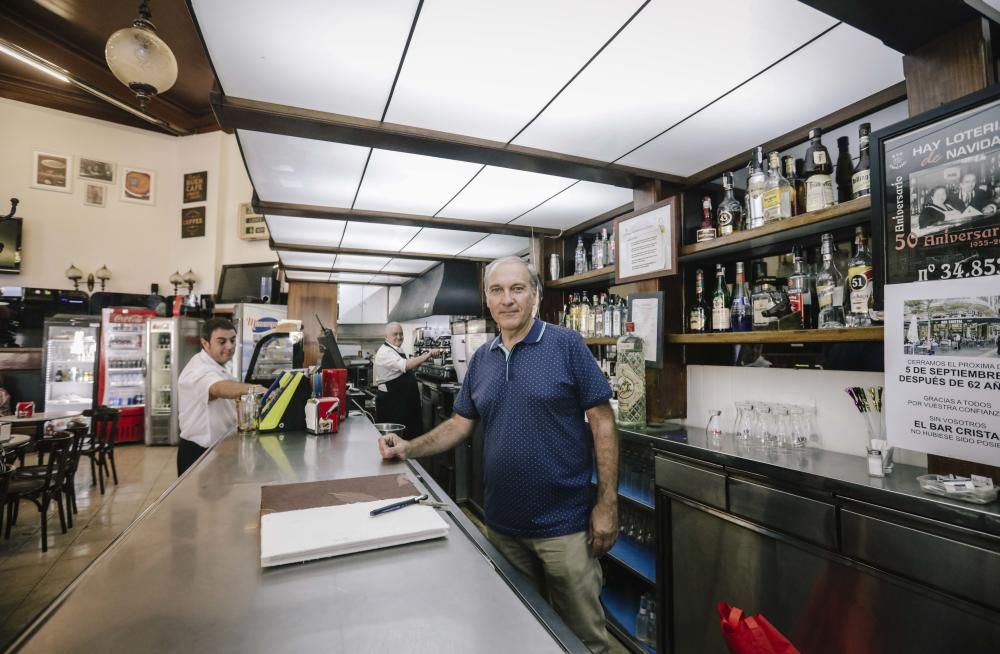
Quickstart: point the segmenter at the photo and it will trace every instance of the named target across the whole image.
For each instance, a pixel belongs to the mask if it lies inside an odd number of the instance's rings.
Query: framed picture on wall
[[[33,163],[31,187],[68,193],[72,193],[72,183],[71,170],[72,160],[71,156],[35,151],[33,155]]]
[[[87,183],[85,187],[84,202],[85,206],[100,207],[104,207],[106,203],[106,192],[108,187],[103,185]]]
[[[182,238],[200,237],[205,236],[206,210],[206,206],[200,206],[182,209],[181,213],[182,221],[182,229],[181,234]]]
[[[155,172],[131,167],[123,167],[121,186],[121,201],[150,205],[155,204]]]
[[[94,159],[82,157],[78,158],[77,176],[84,179],[97,182],[114,183],[116,168],[115,164]]]
[[[207,200],[207,170],[200,172],[184,174],[183,203],[203,202]]]
[[[677,261],[679,240],[679,207],[677,197],[673,195],[650,206],[615,219],[614,230],[617,257],[616,284],[622,284],[674,274],[678,271]]]
[[[265,240],[269,239],[269,234],[265,220],[263,215],[254,213],[250,203],[240,203],[238,210],[238,237],[244,240]]]

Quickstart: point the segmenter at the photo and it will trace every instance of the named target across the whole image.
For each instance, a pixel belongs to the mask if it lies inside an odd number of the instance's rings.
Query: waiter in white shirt
[[[374,362],[374,377],[378,392],[376,398],[376,417],[378,422],[400,423],[406,426],[406,430],[403,434],[403,439],[413,439],[424,432],[422,423],[419,390],[413,370],[433,357],[441,355],[439,350],[432,350],[420,356],[408,358],[401,348],[403,341],[403,329],[399,322],[391,322],[385,328],[385,343],[377,350]]]
[[[204,322],[201,331],[202,350],[190,360],[181,373],[178,380],[178,412],[180,431],[180,438],[177,456],[177,469],[179,477],[210,447],[236,429],[237,423],[235,400],[245,393],[255,389],[262,393],[268,390],[261,386],[239,382],[230,375],[224,367],[233,357],[235,350],[236,331],[229,319],[213,318]]]

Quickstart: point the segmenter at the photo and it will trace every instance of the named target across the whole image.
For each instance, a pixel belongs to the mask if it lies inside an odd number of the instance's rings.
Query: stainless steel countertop
[[[923,492],[915,478],[928,473],[926,468],[896,463],[890,476],[882,478],[868,476],[867,458],[812,448],[793,450],[767,450],[737,446],[734,435],[726,433],[718,444],[710,444],[705,429],[686,427],[669,433],[645,432],[628,432],[650,442],[655,449],[727,468],[732,471],[780,483],[809,488],[862,502],[911,513],[957,526],[1000,535],[1000,502],[983,505],[957,501]],[[858,446],[862,452],[865,440],[863,435],[858,435]]]
[[[415,462],[382,464],[377,451],[375,429],[364,417],[351,417],[334,436],[284,435],[230,436],[213,448],[112,544],[48,609],[11,648],[15,651],[50,652],[350,652],[537,652],[586,651],[535,591],[495,552],[454,505],[444,516],[451,528],[447,538],[262,570],[259,559],[259,487],[268,484],[407,472],[418,486],[440,499],[448,499]]]

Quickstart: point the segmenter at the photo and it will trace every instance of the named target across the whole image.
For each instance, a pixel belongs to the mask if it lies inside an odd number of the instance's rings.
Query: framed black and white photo
[[[85,183],[84,200],[84,205],[94,207],[104,207],[106,203],[106,194],[108,187],[100,184]]]
[[[77,176],[86,180],[111,184],[115,182],[116,165],[113,163],[83,157],[78,158],[77,172]]]
[[[123,167],[121,186],[121,201],[150,205],[155,204],[155,172],[131,167]]]
[[[33,155],[33,162],[31,187],[67,193],[72,193],[72,178],[71,174],[72,156],[35,151]]]

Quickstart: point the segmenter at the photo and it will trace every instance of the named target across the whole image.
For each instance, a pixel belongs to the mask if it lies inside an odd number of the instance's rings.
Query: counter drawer
[[[836,509],[833,505],[744,480],[729,478],[729,511],[758,523],[790,534],[830,549],[836,549]]]
[[[1000,609],[1000,584],[995,583],[1000,577],[1000,553],[987,549],[861,514],[842,508],[840,521],[843,553],[927,585],[996,609]]]
[[[721,467],[716,471],[700,465],[683,462],[673,457],[658,455],[655,460],[655,475],[657,487],[720,509],[726,510],[726,478]]]

